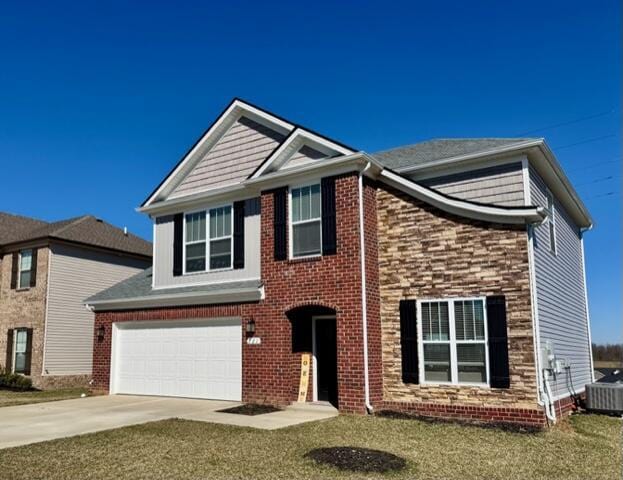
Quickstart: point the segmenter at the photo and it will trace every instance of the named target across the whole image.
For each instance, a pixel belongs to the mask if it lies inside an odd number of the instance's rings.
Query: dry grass
[[[594,368],[623,368],[623,361],[594,361]]]
[[[569,426],[535,434],[522,434],[482,428],[373,417],[340,416],[334,419],[273,431],[266,431],[179,420],[168,420],[0,451],[0,468],[2,480],[25,479],[205,479],[270,479],[379,478],[379,474],[349,473],[318,465],[312,460],[304,458],[304,454],[315,447],[350,445],[384,450],[407,459],[407,468],[397,473],[389,474],[389,478],[469,480],[474,479],[621,479],[621,419],[595,415],[582,415],[571,418]]]
[[[83,393],[87,394],[87,390],[83,388],[75,388],[71,389],[67,389],[42,391],[27,391],[23,392],[0,390],[0,407],[37,403],[76,398],[80,397]]]

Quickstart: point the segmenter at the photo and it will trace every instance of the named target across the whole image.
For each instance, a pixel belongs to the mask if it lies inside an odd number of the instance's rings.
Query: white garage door
[[[165,322],[139,322],[114,324],[111,393],[168,396],[241,401],[242,344],[240,319],[213,319],[202,323],[181,321]]]

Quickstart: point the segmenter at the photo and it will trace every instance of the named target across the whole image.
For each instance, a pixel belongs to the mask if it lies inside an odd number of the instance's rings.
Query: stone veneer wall
[[[520,226],[498,225],[461,218],[445,213],[389,187],[381,186],[377,192],[378,206],[379,279],[380,287],[383,348],[383,397],[386,408],[420,411],[426,415],[517,421],[525,420],[525,423],[543,423],[542,413],[537,403],[537,392],[532,323],[526,227]],[[401,361],[399,303],[400,299],[443,298],[496,295],[506,296],[511,385],[509,389],[404,384],[401,379]]]
[[[45,329],[46,301],[47,289],[47,278],[49,251],[48,247],[39,247],[37,253],[37,275],[35,287],[24,289],[11,289],[12,252],[5,253],[0,263],[0,364],[4,369],[6,360],[7,342],[7,330],[13,328],[33,328],[31,367],[31,377],[35,386],[41,387],[44,379],[42,376],[43,352]]]

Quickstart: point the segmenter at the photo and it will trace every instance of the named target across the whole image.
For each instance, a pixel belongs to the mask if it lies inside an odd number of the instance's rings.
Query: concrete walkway
[[[308,422],[330,418],[337,415],[337,411],[331,407],[301,405],[290,407],[278,412],[253,416],[223,413],[216,411],[240,404],[234,402],[176,398],[110,395],[0,408],[0,449],[116,428],[165,419],[176,418],[272,430]]]

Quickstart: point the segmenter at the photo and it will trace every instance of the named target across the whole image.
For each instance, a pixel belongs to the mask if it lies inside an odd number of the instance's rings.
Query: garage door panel
[[[139,324],[120,324],[115,335],[114,356],[113,389],[114,393],[175,396],[231,400],[241,400],[241,353],[242,333],[240,319],[223,319],[208,321],[200,324],[190,323],[182,325],[178,322],[160,322],[146,326]]]

